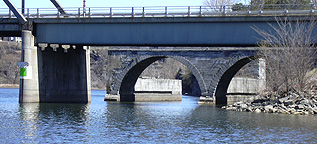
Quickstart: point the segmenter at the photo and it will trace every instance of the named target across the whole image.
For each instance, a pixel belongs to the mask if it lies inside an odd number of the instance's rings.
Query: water
[[[92,102],[89,104],[44,104],[32,103],[18,104],[18,89],[0,89],[0,143],[317,143],[317,116],[311,116],[289,115],[257,113],[239,112],[225,111],[217,107],[206,105],[197,105],[198,98],[193,97],[183,96],[183,102],[145,102],[127,103],[103,102],[105,91],[92,91]]]

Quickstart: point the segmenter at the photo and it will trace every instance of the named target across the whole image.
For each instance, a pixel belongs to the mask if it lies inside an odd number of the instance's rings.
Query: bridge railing
[[[273,5],[229,5],[207,6],[172,6],[166,7],[162,6],[144,7],[98,7],[76,8],[77,7],[64,8],[67,14],[60,14],[56,8],[26,8],[25,11],[24,16],[28,18],[61,18],[68,17],[66,18],[77,17],[117,17],[189,17],[218,16],[257,15],[296,15],[301,14],[314,15],[316,14],[317,4],[275,4]],[[4,18],[8,18],[15,17],[9,9],[5,8],[0,8],[0,17]]]

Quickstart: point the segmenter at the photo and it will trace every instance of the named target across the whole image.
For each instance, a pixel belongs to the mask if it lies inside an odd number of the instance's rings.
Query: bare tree
[[[212,11],[216,11],[219,12],[223,11],[223,7],[225,6],[229,6],[229,7],[234,4],[238,2],[238,0],[204,0],[203,3],[205,5],[209,7]]]
[[[309,71],[313,70],[316,66],[315,64],[316,60],[316,54],[317,50],[314,45],[316,38],[313,32],[316,22],[312,17],[312,20],[305,19],[294,22],[289,21],[287,18],[283,20],[276,18],[276,25],[269,24],[273,30],[272,32],[268,32],[256,27],[252,29],[254,29],[262,38],[261,48],[259,52],[262,57],[265,58],[267,67],[267,89],[273,92],[284,93],[289,91],[300,92],[305,91],[305,87],[308,83],[311,76],[307,75]]]

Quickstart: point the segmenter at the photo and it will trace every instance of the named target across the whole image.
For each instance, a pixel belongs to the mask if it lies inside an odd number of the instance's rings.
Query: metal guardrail
[[[107,7],[73,8],[63,8],[66,12],[65,14],[61,14],[56,8],[26,8],[26,13],[23,15],[27,18],[69,18],[73,17],[77,18],[104,17],[112,18],[113,17],[192,17],[225,16],[235,16],[258,15],[317,15],[317,8],[316,4],[299,5],[293,4],[275,4],[273,5],[233,5],[209,6],[172,6],[166,7],[162,6],[144,7]],[[5,8],[0,8],[0,17],[5,18],[11,18],[15,17],[9,9]]]

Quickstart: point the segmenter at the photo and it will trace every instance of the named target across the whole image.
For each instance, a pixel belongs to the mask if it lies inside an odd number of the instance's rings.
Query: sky
[[[203,0],[86,0],[86,7],[131,7],[156,6],[198,6],[203,5]],[[28,8],[54,8],[54,5],[49,1],[51,0],[25,0],[25,7]],[[70,7],[82,7],[83,5],[83,0],[57,0],[60,4],[61,6],[65,8]],[[17,8],[21,8],[21,4],[22,0],[11,0],[11,1]],[[0,8],[7,8],[7,7],[3,1],[4,0],[0,0]]]

